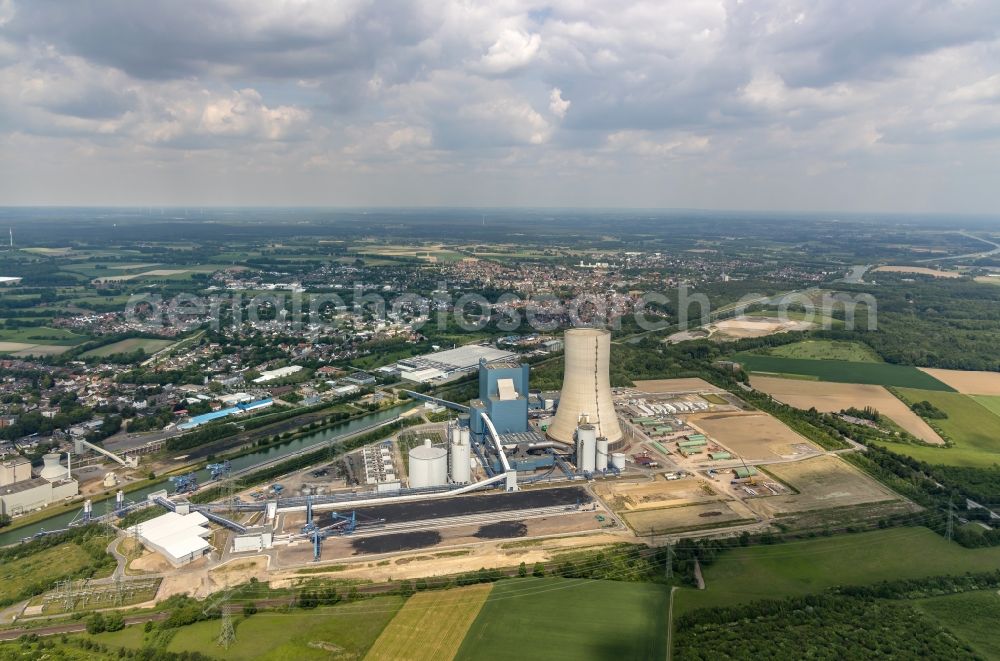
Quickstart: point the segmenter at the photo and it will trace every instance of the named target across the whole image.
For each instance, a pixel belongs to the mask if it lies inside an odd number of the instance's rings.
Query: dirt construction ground
[[[804,331],[814,328],[815,324],[810,322],[763,317],[740,317],[718,322],[708,327],[713,333],[713,338],[718,339],[728,338],[737,339],[762,337],[781,332],[796,331]]]
[[[655,394],[662,393],[712,392],[717,393],[724,391],[699,378],[678,378],[676,379],[642,380],[634,382],[636,389],[642,392]]]
[[[907,431],[928,443],[942,444],[943,440],[928,424],[882,386],[811,381],[760,376],[751,376],[751,384],[754,388],[767,393],[783,403],[805,410],[813,407],[822,412],[837,412],[850,407],[862,408],[866,406],[872,406]],[[1000,374],[996,374],[998,384],[1000,388]]]
[[[918,368],[926,373],[958,391],[964,394],[1000,396],[1000,372],[970,371],[929,368]]]
[[[411,579],[436,575],[445,575],[477,570],[482,567],[511,567],[523,561],[530,566],[534,563],[550,561],[557,554],[585,548],[593,549],[609,545],[636,541],[629,531],[617,530],[613,533],[598,533],[543,539],[496,541],[445,551],[437,550],[430,552],[426,550],[387,558],[375,558],[359,561],[355,557],[348,563],[324,557],[324,564],[302,563],[298,567],[270,574],[272,588],[286,587],[302,580],[317,577],[324,566],[330,567],[330,573],[323,576],[339,579],[360,579],[376,581]]]
[[[609,507],[620,513],[700,503],[718,500],[722,497],[703,480],[692,478],[668,481],[660,474],[653,480],[603,482],[594,486],[594,490]]]
[[[711,413],[690,415],[685,419],[691,426],[699,429],[736,455],[746,460],[759,461],[769,461],[794,458],[813,452],[820,452],[819,448],[775,418],[765,413]]]
[[[880,484],[838,458],[830,456],[821,456],[797,462],[768,465],[765,470],[774,475],[782,482],[796,489],[799,493],[756,499],[752,502],[770,515],[849,506],[882,501],[898,500],[898,496]]]
[[[625,514],[624,517],[630,526],[640,535],[652,533],[657,534],[677,531],[694,530],[705,528],[726,526],[741,522],[756,521],[755,515],[740,501],[720,501],[716,502],[638,511]]]

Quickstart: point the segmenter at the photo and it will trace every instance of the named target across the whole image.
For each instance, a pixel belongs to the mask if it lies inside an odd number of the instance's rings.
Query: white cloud
[[[558,88],[551,88],[549,99],[549,109],[552,114],[561,119],[565,117],[568,110],[572,102],[562,98],[562,91]]]
[[[587,180],[587,200],[628,194],[628,179],[612,182],[612,172],[655,173],[682,160],[687,178],[733,172],[726,200],[784,200],[790,177],[809,174],[833,189],[849,177],[876,176],[906,163],[910,186],[990,177],[1000,145],[1000,4],[990,0],[932,3],[891,0],[875,3],[834,0],[633,0],[605,4],[574,0],[502,0],[492,3],[347,0],[333,4],[322,0],[204,0],[196,6],[162,0],[118,4],[116,11],[46,0],[0,0],[0,137],[12,161],[29,162],[40,147],[65,157],[65,164],[35,159],[36,176],[26,184],[71,196],[80,190],[71,178],[52,187],[41,168],[85,168],[98,172],[115,164],[174,162],[181,152],[190,171],[210,176],[223,162],[248,174],[255,168],[290,186],[303,165],[316,171],[343,168],[368,174],[373,202],[384,190],[379,172],[420,184],[399,186],[448,204],[455,188],[432,183],[441,172],[489,172],[495,180],[558,192]],[[860,206],[888,205],[891,187],[849,200]],[[655,204],[657,187],[651,183],[643,202]],[[572,199],[535,199],[544,204],[572,203]],[[774,172],[771,196],[762,190]],[[1000,192],[992,192],[993,204],[1000,210]]]
[[[524,144],[539,145],[548,141],[551,135],[552,127],[531,105],[522,100],[514,98],[499,98],[463,106],[458,113],[458,117],[467,124],[471,131],[481,132],[485,142],[509,142]]]
[[[309,112],[290,106],[267,107],[263,102],[263,97],[255,90],[250,88],[236,91],[228,97],[211,100],[203,106],[197,128],[198,132],[209,135],[224,136],[247,137],[270,140],[280,140],[285,138],[297,128],[305,124],[309,117]]]
[[[505,74],[525,67],[536,57],[541,45],[541,36],[514,29],[505,29],[482,57],[479,63],[479,69],[488,74]]]

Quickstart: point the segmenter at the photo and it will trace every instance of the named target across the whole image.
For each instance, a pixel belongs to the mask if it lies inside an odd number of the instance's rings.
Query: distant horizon
[[[154,210],[186,211],[191,215],[191,210],[258,210],[376,211],[382,212],[403,211],[494,211],[501,212],[524,211],[572,212],[576,213],[623,212],[646,213],[714,213],[791,216],[829,216],[842,215],[846,217],[871,216],[928,217],[953,216],[981,219],[995,218],[1000,222],[1000,212],[950,211],[825,210],[731,208],[717,207],[570,206],[542,205],[495,206],[459,205],[311,205],[253,204],[239,205],[223,204],[174,204],[0,204],[0,211],[17,210],[127,210],[131,211]],[[836,222],[837,218],[826,218],[831,222]]]

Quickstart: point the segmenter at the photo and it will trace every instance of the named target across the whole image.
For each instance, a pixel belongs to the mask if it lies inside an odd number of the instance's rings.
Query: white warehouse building
[[[128,528],[126,532],[137,537],[144,546],[163,555],[175,568],[185,565],[211,552],[212,548],[207,539],[211,534],[207,518],[199,512],[191,512],[187,514],[169,512],[163,515]]]

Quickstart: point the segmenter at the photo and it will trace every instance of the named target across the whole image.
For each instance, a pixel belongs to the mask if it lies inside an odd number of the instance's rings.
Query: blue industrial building
[[[480,415],[485,411],[499,434],[518,433],[528,431],[528,396],[529,364],[504,361],[488,363],[481,359],[479,367],[479,398],[470,402],[470,423],[471,433],[480,440],[487,431]]]

